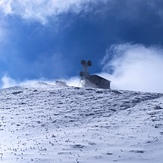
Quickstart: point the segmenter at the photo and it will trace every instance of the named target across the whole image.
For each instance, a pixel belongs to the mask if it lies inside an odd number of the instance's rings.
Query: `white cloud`
[[[1,0],[0,3],[0,8],[2,8],[5,14],[11,14],[12,12],[12,7],[11,6],[12,0]]]
[[[94,0],[66,0],[42,0],[0,0],[0,7],[6,15],[7,14],[15,14],[20,16],[24,19],[35,20],[39,21],[43,24],[45,24],[47,22],[47,18],[52,15],[56,15],[55,16],[68,11],[71,10],[75,12],[79,12],[83,8],[83,4],[89,2],[98,2]],[[104,2],[107,0],[103,0]]]
[[[112,66],[113,70],[114,70],[112,75],[110,75],[105,73],[101,74],[107,78],[111,79],[113,88],[122,89],[135,90],[140,91],[159,92],[163,92],[163,49],[162,49],[158,47],[148,47],[148,48],[142,45],[141,45],[122,44],[124,45],[114,45],[108,50],[106,55],[103,60],[102,64],[104,65],[103,70],[104,72],[108,72]],[[109,61],[109,55],[113,55],[114,56],[113,60]]]
[[[46,24],[48,20],[48,17],[53,15],[56,16],[66,12],[70,10],[77,13],[83,10],[85,11],[90,10],[90,6],[86,5],[90,2],[93,4],[100,3],[105,3],[110,2],[107,5],[108,9],[110,7],[116,6],[119,2],[119,0],[0,0],[0,8],[6,15],[10,14],[14,14],[20,16],[24,19],[31,20],[35,20],[41,22],[42,24]],[[125,5],[125,10],[123,10],[123,7],[121,12],[117,12],[116,15],[120,13],[120,15],[116,18],[124,18],[126,17],[131,19],[135,18],[137,19],[140,15],[140,10],[142,5],[146,5],[151,11],[157,15],[162,19],[163,14],[162,9],[159,4],[159,2],[151,1],[153,0],[139,1],[135,0],[129,1],[131,0],[126,0],[123,2]]]

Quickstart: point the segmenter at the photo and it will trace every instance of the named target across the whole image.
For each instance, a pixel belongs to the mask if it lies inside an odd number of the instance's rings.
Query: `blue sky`
[[[117,88],[135,89],[142,90],[151,90],[149,89],[142,89],[140,85],[123,87],[129,83],[134,85],[131,80],[132,73],[136,75],[134,81],[139,82],[137,78],[143,78],[145,74],[150,74],[148,79],[153,82],[160,81],[157,88],[151,91],[159,91],[163,80],[161,76],[163,76],[160,67],[153,72],[156,66],[163,63],[162,57],[163,55],[162,51],[163,41],[162,33],[163,29],[163,0],[120,0],[71,0],[67,1],[63,0],[34,0],[0,0],[0,79],[7,75],[14,80],[19,81],[38,79],[43,78],[49,80],[61,78],[70,78],[78,75],[81,70],[80,59],[92,60],[93,66],[90,70],[91,73],[97,73],[103,75],[108,78],[113,80],[113,85],[117,83]],[[148,61],[149,69],[144,69],[142,65]],[[133,66],[134,64],[142,67],[139,71]],[[130,61],[132,57],[132,66],[128,66]],[[141,82],[145,83],[147,78],[144,78]],[[144,72],[143,75],[138,72]],[[156,75],[155,80],[152,78]],[[119,84],[121,80],[123,84]],[[148,88],[152,87],[149,84]]]

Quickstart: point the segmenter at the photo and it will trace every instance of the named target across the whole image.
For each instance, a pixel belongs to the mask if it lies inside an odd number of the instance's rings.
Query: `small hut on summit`
[[[83,66],[83,71],[80,72],[80,76],[82,81],[83,81],[83,86],[86,87],[101,88],[106,89],[110,89],[110,84],[112,82],[100,76],[96,75],[89,75],[88,71],[88,67],[91,66],[92,66],[92,62],[89,60],[90,61],[81,60],[82,68]]]

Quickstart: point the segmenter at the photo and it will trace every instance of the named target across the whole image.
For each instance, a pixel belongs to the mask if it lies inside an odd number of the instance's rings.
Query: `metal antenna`
[[[81,60],[81,64],[82,64],[83,71],[80,72],[80,76],[83,77],[88,77],[89,76],[88,67],[89,66],[93,65],[91,64],[93,63],[89,60],[90,61]]]

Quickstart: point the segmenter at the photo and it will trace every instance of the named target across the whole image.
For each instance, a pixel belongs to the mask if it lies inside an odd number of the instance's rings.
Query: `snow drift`
[[[161,163],[163,158],[162,152],[163,134],[163,94],[115,90],[107,90],[87,88],[69,87],[58,87],[54,85],[50,85],[45,83],[38,83],[34,85],[18,86],[0,90],[0,162],[5,163],[28,163],[32,162],[37,163],[108,163],[114,162],[127,163]]]

